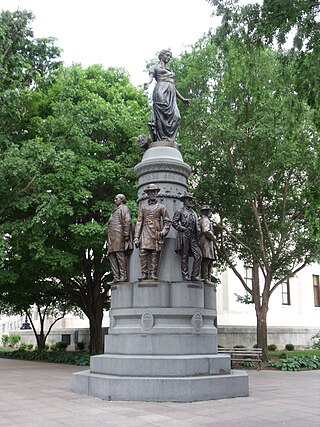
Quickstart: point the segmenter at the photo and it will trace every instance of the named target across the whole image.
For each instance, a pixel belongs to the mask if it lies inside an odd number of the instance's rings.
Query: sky
[[[35,16],[32,26],[35,37],[56,37],[56,44],[63,49],[62,58],[65,64],[79,63],[86,67],[93,64],[101,64],[105,67],[123,67],[129,72],[132,83],[136,86],[143,84],[149,78],[145,70],[147,61],[154,57],[157,52],[165,48],[170,48],[174,56],[178,56],[189,46],[193,44],[205,33],[211,28],[215,28],[219,22],[218,18],[211,16],[213,8],[206,0],[162,0],[155,2],[148,0],[0,0],[0,9],[13,11],[19,8],[32,11]]]

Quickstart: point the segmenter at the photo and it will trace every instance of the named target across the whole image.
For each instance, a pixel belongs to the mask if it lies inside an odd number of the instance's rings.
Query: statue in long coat
[[[113,275],[113,283],[118,282],[124,282],[128,280],[127,269],[127,257],[132,249],[132,226],[131,213],[129,209],[126,205],[126,197],[122,194],[115,195],[115,202],[117,207],[111,215],[108,222],[108,255]]]
[[[162,249],[164,238],[168,234],[170,227],[170,221],[168,213],[164,205],[157,202],[156,197],[160,189],[154,184],[149,184],[144,191],[148,196],[148,202],[140,207],[136,225],[134,242],[135,246],[140,248],[140,253],[141,275],[138,280],[144,280],[148,279],[148,259],[150,254],[150,279],[154,280],[158,280],[158,268],[160,253]]]
[[[172,221],[172,226],[178,231],[175,251],[181,254],[181,271],[183,280],[199,281],[201,262],[202,257],[199,242],[199,237],[200,233],[198,219],[196,212],[192,208],[194,196],[190,193],[186,193],[179,198],[183,201],[183,207],[174,214]],[[189,271],[188,266],[189,256],[193,256],[194,259],[191,277],[189,275]]]
[[[201,276],[205,284],[211,285],[210,276],[213,261],[216,260],[216,255],[213,242],[215,238],[214,236],[212,224],[209,218],[209,215],[212,209],[207,205],[201,206],[200,233],[200,240],[199,242],[202,254],[201,272]]]

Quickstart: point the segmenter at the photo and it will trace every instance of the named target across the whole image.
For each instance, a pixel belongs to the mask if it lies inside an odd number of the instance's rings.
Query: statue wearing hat
[[[170,227],[170,221],[168,213],[164,205],[157,202],[156,198],[158,193],[161,190],[154,184],[149,184],[144,191],[148,197],[148,202],[140,207],[135,230],[134,242],[135,246],[140,248],[141,277],[139,277],[139,280],[145,280],[149,278],[152,280],[158,280],[158,271],[159,257],[163,244],[164,237],[168,234]],[[150,255],[150,278],[148,275],[148,259]]]
[[[183,207],[174,214],[172,222],[172,226],[178,231],[176,242],[176,252],[180,253],[181,257],[181,271],[183,280],[200,281],[199,277],[202,257],[199,243],[200,231],[197,214],[192,208],[194,197],[192,193],[187,192],[179,198],[183,201]],[[194,260],[190,279],[188,266],[189,256],[193,256]]]
[[[211,285],[210,277],[210,273],[213,261],[216,260],[216,255],[213,243],[214,239],[213,228],[211,223],[209,219],[209,216],[212,210],[208,205],[201,206],[200,233],[200,242],[199,242],[202,254],[201,272],[201,276],[205,284]]]

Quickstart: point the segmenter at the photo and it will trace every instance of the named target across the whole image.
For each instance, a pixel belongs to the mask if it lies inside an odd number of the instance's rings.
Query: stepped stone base
[[[156,376],[155,377],[147,376],[142,377],[109,375],[99,374],[93,373],[88,370],[83,372],[75,373],[73,379],[72,390],[78,393],[95,397],[106,400],[141,401],[158,401],[187,402],[217,399],[248,396],[248,375],[244,372],[235,370],[226,375],[205,375],[188,377],[184,376],[174,376],[170,377]]]
[[[109,334],[105,336],[105,354],[91,357],[90,370],[74,374],[72,388],[74,392],[109,400],[166,401],[177,401],[184,402],[228,398],[248,395],[248,378],[245,372],[231,370],[230,355],[217,354],[217,333],[214,321],[216,317],[214,288],[197,283],[170,282],[162,280],[158,282],[133,282],[112,287],[112,308],[110,312],[111,324]]]

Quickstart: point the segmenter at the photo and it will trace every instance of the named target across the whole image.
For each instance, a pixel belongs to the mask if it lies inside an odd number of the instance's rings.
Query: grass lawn
[[[279,351],[270,351],[268,352],[270,360],[271,359],[278,359],[281,355],[285,354],[288,357],[299,356],[316,356],[320,359],[320,350],[310,349],[306,349],[308,350],[299,350],[289,351],[285,350]]]

